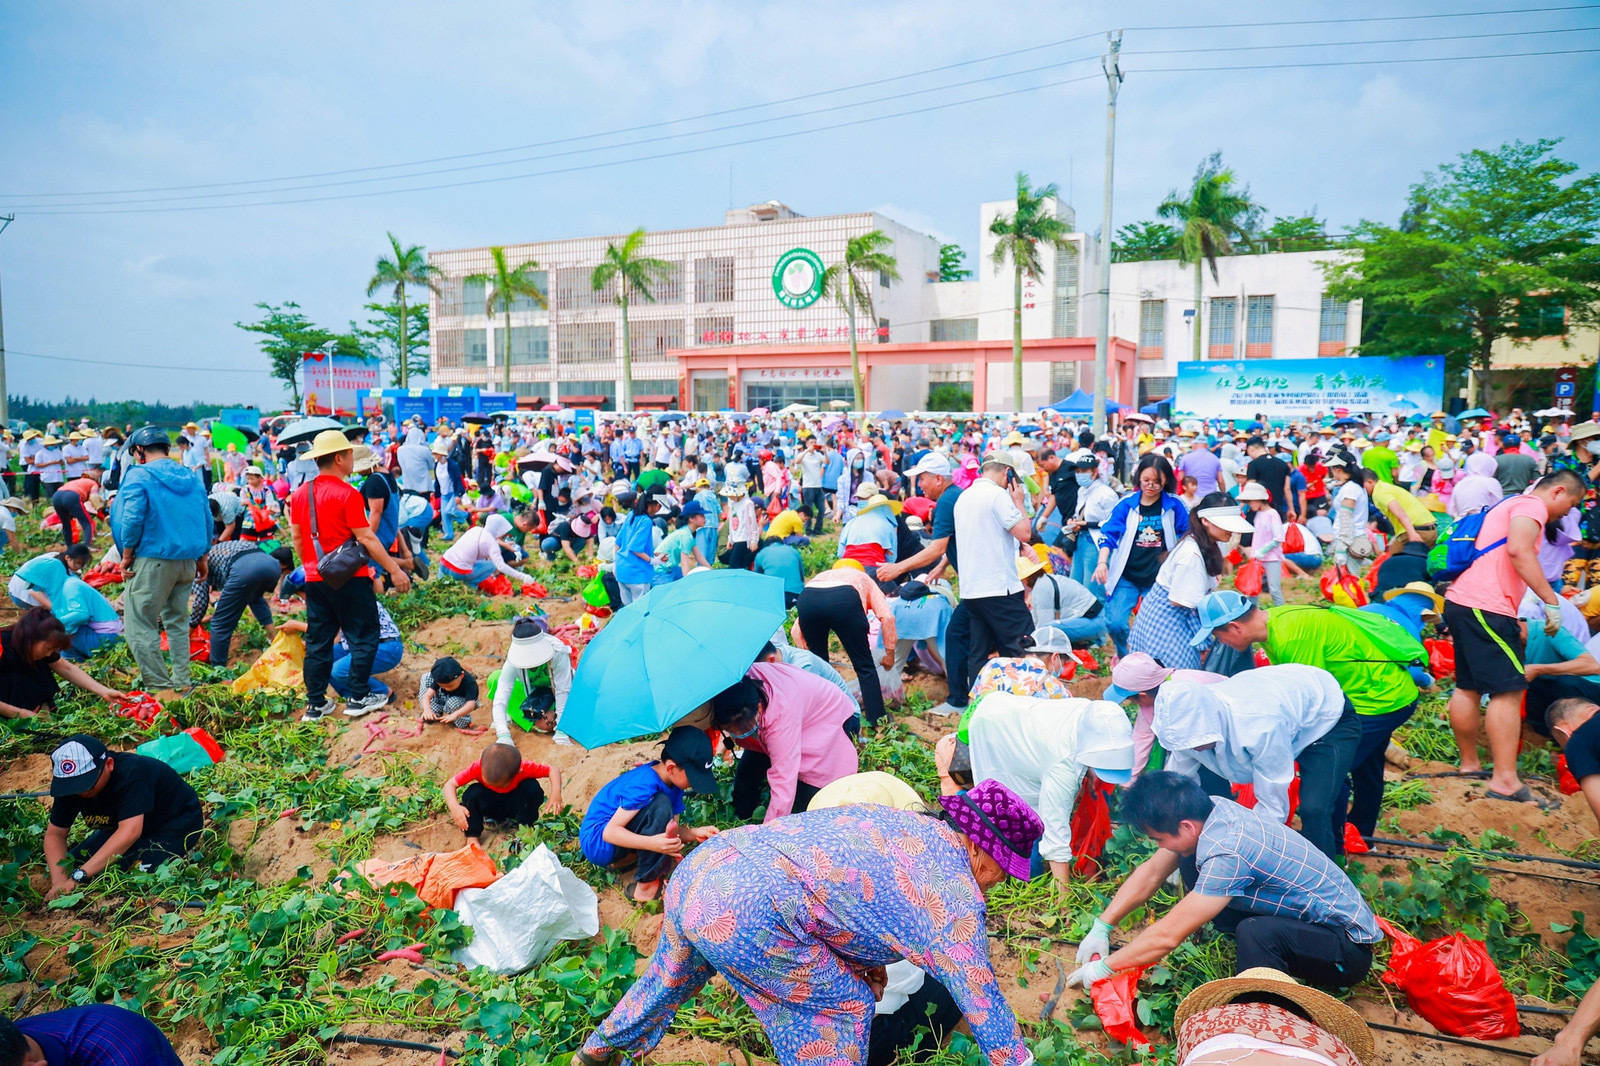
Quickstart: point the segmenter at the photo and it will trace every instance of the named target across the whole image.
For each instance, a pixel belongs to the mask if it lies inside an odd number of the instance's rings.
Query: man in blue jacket
[[[111,533],[121,552],[126,581],[123,600],[126,638],[141,671],[140,687],[147,691],[187,690],[191,685],[188,651],[188,595],[194,581],[207,575],[205,555],[211,543],[212,521],[204,485],[199,475],[171,459],[167,433],[156,426],[145,426],[129,437],[128,452],[138,464],[125,472],[111,511]],[[170,669],[160,647],[161,628],[166,628],[173,659]]]

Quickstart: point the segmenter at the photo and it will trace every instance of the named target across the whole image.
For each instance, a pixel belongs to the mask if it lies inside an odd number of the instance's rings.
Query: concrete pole
[[[1116,100],[1123,76],[1119,64],[1122,30],[1108,31],[1108,48],[1102,62],[1107,84],[1107,112],[1100,250],[1099,318],[1096,338],[1092,422],[1093,433],[1098,437],[1106,432],[1106,400],[1110,391],[1109,366],[1109,314],[1113,189],[1115,145]]]
[[[3,326],[3,305],[0,305],[0,431],[9,428],[9,406]],[[0,216],[0,233],[3,233],[10,223],[14,221],[14,215]]]

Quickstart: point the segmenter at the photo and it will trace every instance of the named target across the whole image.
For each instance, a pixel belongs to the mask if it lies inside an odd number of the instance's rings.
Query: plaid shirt
[[[241,556],[261,553],[261,545],[254,541],[229,540],[217,543],[207,553],[208,572],[206,577],[197,577],[191,588],[190,607],[190,628],[198,627],[203,621],[210,607],[210,593],[212,589],[221,590],[225,584],[233,565]]]
[[[1212,811],[1201,832],[1195,856],[1199,872],[1193,891],[1206,896],[1231,897],[1239,907],[1258,914],[1280,916],[1340,929],[1355,943],[1372,944],[1383,939],[1374,915],[1347,876],[1296,832],[1228,800],[1214,799]]]

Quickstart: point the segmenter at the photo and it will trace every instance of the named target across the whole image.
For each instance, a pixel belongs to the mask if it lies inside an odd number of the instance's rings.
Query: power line
[[[1165,67],[1140,68],[1129,73],[1196,72],[1289,69],[1368,65],[1392,65],[1418,63],[1436,63],[1475,60],[1589,54],[1600,52],[1600,48],[1551,50],[1466,56],[1388,58],[1382,59],[1316,61],[1273,64],[1255,64],[1220,66]]]
[[[276,177],[196,184],[66,193],[52,192],[10,195],[19,198],[74,197],[104,196],[248,186],[325,177],[334,177],[376,170],[400,169],[500,154],[506,154],[641,131],[773,107],[909,79],[1057,47],[1100,36],[1100,30],[1041,44],[996,53],[892,76],[883,77],[760,103],[721,109],[694,115],[496,149],[427,158],[419,160]]]
[[[8,347],[5,354],[60,362],[131,368],[138,369],[183,371],[192,373],[197,371],[260,374],[271,374],[270,369],[251,369],[208,366],[202,367],[192,364],[185,365],[155,364],[144,362],[132,362],[73,357],[33,352]]]
[[[1490,33],[1328,42],[1309,42],[1282,44],[1262,44],[1173,49],[1140,49],[1134,54],[1141,55],[1196,54],[1224,52],[1272,50],[1303,48],[1326,48],[1439,42],[1573,33],[1597,30],[1600,26],[1583,26],[1547,29],[1507,31]]]
[[[262,190],[207,193],[137,199],[86,201],[48,206],[74,209],[90,207],[125,206],[153,203],[175,203],[283,193],[403,180],[546,160],[669,141],[807,117],[1039,73],[1099,59],[1097,54],[1009,72],[902,92],[879,97],[777,116],[763,117],[701,130],[663,134],[653,137],[532,156],[419,171],[400,175],[375,176]]]
[[[1127,32],[1156,31],[1184,31],[1317,25],[1327,25],[1482,17],[1501,15],[1547,13],[1595,9],[1591,3],[1560,6],[1535,7],[1426,14],[1319,19],[1281,20],[1204,24],[1126,27]]]
[[[912,109],[746,139],[566,167],[419,186],[312,197],[239,203],[82,210],[67,208],[27,212],[30,216],[139,214],[220,210],[266,206],[292,205],[441,190],[585,171],[638,162],[646,162],[723,149],[740,147],[937,111],[1098,79],[1100,74],[1065,79]]]

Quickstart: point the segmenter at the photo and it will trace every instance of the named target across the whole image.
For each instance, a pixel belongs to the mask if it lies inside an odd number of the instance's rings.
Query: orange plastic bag
[[[1474,940],[1459,933],[1425,943],[1399,930],[1381,918],[1377,922],[1394,943],[1388,967],[1381,980],[1404,992],[1409,1006],[1443,1033],[1482,1040],[1500,1040],[1520,1035],[1516,1003],[1482,941]]]
[[[1245,597],[1253,598],[1260,595],[1264,584],[1265,574],[1265,564],[1259,560],[1251,560],[1236,572],[1234,584],[1235,590]]]
[[[1369,601],[1366,590],[1361,581],[1345,567],[1336,565],[1330,572],[1322,576],[1319,583],[1324,598],[1337,605],[1354,608],[1365,606]]]
[[[1118,972],[1111,977],[1093,984],[1090,990],[1092,1005],[1108,1036],[1126,1045],[1150,1045],[1150,1041],[1137,1026],[1137,984],[1146,967],[1137,968]]]
[[[419,854],[394,862],[372,859],[357,865],[357,872],[377,887],[404,882],[412,885],[419,897],[435,908],[449,908],[453,906],[456,892],[463,888],[485,887],[495,882],[500,875],[493,861],[477,843],[473,842],[454,852]]]

